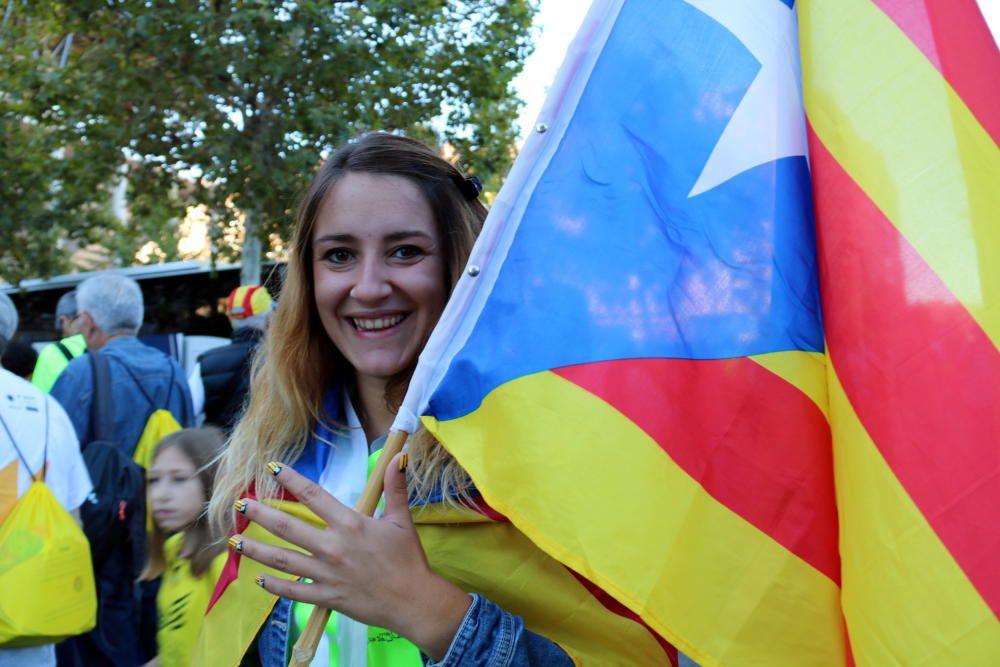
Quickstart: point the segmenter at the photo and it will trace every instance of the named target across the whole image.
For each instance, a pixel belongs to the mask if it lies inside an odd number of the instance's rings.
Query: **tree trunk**
[[[242,285],[253,285],[260,284],[262,247],[257,230],[256,211],[245,211],[244,240],[242,249],[240,283]]]

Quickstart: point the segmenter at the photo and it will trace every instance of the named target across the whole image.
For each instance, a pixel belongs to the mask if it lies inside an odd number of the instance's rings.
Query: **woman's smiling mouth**
[[[406,315],[398,314],[399,315],[386,316],[374,318],[368,318],[352,317],[348,318],[357,330],[371,332],[383,331],[396,326],[406,318]]]

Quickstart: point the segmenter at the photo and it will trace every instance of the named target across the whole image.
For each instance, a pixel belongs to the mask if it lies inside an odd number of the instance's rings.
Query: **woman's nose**
[[[374,302],[386,298],[391,292],[391,287],[389,282],[387,269],[381,261],[375,259],[364,262],[359,269],[356,281],[350,292],[350,297],[363,302]]]

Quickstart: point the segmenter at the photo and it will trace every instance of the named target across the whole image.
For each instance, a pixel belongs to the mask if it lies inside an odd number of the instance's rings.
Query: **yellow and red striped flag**
[[[994,665],[1000,661],[1000,565],[1000,353],[1000,54],[973,0],[801,0],[799,7],[804,90],[817,223],[842,562],[842,604],[854,659],[860,665],[917,664]]]

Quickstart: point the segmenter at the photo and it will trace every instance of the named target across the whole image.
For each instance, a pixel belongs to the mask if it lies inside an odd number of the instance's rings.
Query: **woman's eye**
[[[418,257],[424,253],[419,247],[411,245],[397,247],[393,252],[393,257],[400,259],[412,259]]]
[[[336,264],[340,264],[348,262],[352,257],[351,251],[345,248],[333,248],[324,253],[323,258],[326,261]]]

